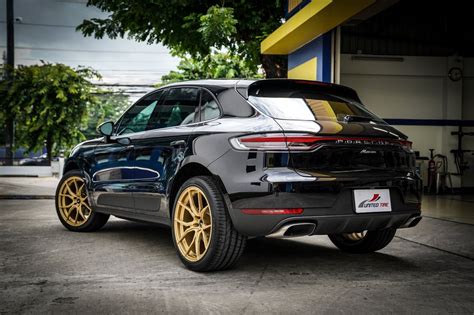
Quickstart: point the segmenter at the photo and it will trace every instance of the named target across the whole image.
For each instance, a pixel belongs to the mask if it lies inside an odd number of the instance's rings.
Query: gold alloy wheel
[[[363,232],[346,233],[342,235],[347,239],[351,241],[359,241],[363,239],[366,236],[367,232],[368,231],[361,231]]]
[[[89,204],[85,188],[85,183],[83,179],[78,176],[72,176],[63,182],[57,197],[60,215],[67,224],[71,226],[78,227],[86,223],[92,213],[92,210]]]
[[[177,202],[173,220],[175,238],[177,246],[180,252],[188,261],[195,262],[200,260],[207,252],[211,240],[212,230],[212,219],[210,205],[203,191],[196,186],[190,186],[183,191],[179,196]]]

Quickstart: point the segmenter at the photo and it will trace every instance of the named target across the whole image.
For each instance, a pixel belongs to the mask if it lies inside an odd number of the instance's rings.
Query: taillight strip
[[[256,136],[258,137],[245,137],[238,140],[243,143],[264,142],[283,142],[306,143],[311,143],[325,141],[370,141],[374,142],[381,141],[395,143],[408,146],[411,146],[412,142],[411,141],[394,139],[379,138],[361,137],[330,137],[300,136],[280,136],[274,137],[270,136],[266,137]]]

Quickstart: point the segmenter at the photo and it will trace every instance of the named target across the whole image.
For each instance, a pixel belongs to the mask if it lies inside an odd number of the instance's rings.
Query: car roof
[[[235,88],[243,97],[248,98],[248,90],[251,85],[256,86],[273,86],[277,87],[286,86],[304,85],[308,86],[311,85],[323,92],[328,92],[341,95],[342,96],[347,96],[360,102],[360,100],[356,92],[350,88],[342,85],[317,81],[295,79],[277,78],[272,78],[270,79],[209,79],[184,81],[168,84],[162,87],[164,88],[168,87],[191,86],[204,87],[215,93],[219,93],[220,91],[232,88]]]
[[[217,91],[225,89],[234,88],[246,88],[257,80],[241,79],[204,79],[202,80],[196,80],[182,81],[168,84],[163,86],[163,88],[169,87],[190,86],[194,86],[205,87],[212,91]]]

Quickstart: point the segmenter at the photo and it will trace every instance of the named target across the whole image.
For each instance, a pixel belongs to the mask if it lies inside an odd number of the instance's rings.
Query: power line
[[[62,61],[79,62],[91,62],[110,63],[108,62],[116,63],[120,62],[133,63],[150,63],[150,61],[146,60],[137,60],[121,59],[109,60],[111,59],[106,60],[94,59],[80,59],[68,58],[64,58],[60,57],[62,58],[57,58]],[[33,61],[48,60],[48,58],[17,58],[17,60],[28,61]],[[56,62],[58,61],[54,61],[52,62]]]
[[[38,23],[20,22],[16,23],[17,26],[25,25],[26,26],[36,26],[49,27],[68,28],[74,28],[74,29],[78,26],[70,25],[54,24]],[[4,24],[7,22],[5,21],[0,21],[0,23]]]
[[[134,72],[155,73],[160,73],[172,70],[171,68],[154,68],[149,70],[145,69],[97,69],[93,69],[97,71],[112,72]],[[45,60],[40,58],[38,59],[25,59],[21,58],[23,59],[17,59],[16,63],[18,64],[22,64],[21,60],[22,61],[38,61]],[[98,63],[102,63],[102,61],[97,61]],[[53,62],[61,62],[59,61],[50,61]],[[118,62],[116,61],[116,63],[120,63]],[[128,64],[128,61],[124,61],[127,62]]]
[[[74,49],[58,48],[38,47],[16,46],[15,45],[15,49],[24,50],[33,50],[54,51],[77,52],[100,53],[112,53],[125,54],[123,53],[132,54],[140,54],[161,55],[169,55],[169,53],[167,52],[142,52],[138,51],[122,50],[100,50],[78,49]],[[1,48],[6,48],[6,46],[2,45],[0,45]]]

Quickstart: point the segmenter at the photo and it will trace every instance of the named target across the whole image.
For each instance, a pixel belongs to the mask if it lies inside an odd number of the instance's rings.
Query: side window
[[[201,103],[201,121],[205,121],[217,118],[220,116],[220,110],[218,105],[214,98],[212,97],[210,93],[204,90],[202,90]]]
[[[149,122],[151,117],[158,107],[158,103],[163,93],[162,91],[158,91],[140,100],[129,109],[123,116],[120,122],[117,130],[117,134],[125,134],[144,131],[148,129]]]
[[[198,121],[198,114],[200,91],[198,88],[172,88],[165,94],[163,103],[159,106],[159,110],[153,116],[150,122],[150,129],[162,128],[183,125]]]

